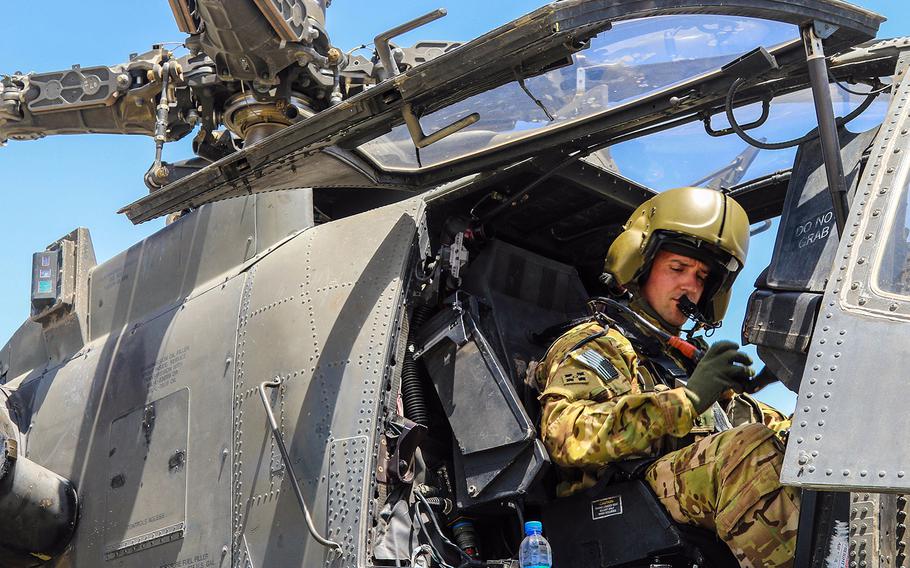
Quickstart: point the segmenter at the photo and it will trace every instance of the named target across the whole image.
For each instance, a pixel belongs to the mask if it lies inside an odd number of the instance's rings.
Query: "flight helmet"
[[[726,313],[734,280],[743,267],[747,255],[750,223],[745,210],[733,199],[720,191],[693,187],[683,187],[665,191],[651,198],[636,209],[623,227],[623,231],[610,246],[605,261],[603,279],[606,283],[628,290],[635,296],[640,294],[640,286],[646,281],[655,254],[660,250],[666,250],[701,260],[710,267],[710,273],[698,306],[708,325],[718,325]]]

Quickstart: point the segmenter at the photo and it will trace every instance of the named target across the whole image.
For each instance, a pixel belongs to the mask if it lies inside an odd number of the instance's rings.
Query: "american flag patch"
[[[605,357],[594,349],[584,349],[579,352],[572,353],[572,358],[581,363],[593,371],[599,376],[607,381],[611,381],[619,377],[619,373],[613,364]]]

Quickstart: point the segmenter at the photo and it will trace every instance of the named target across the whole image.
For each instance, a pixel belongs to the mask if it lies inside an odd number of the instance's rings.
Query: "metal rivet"
[[[832,475],[833,473],[834,472],[830,469],[828,469],[825,471],[825,475],[828,476]]]
[[[884,478],[886,476],[886,472],[884,471],[880,471],[879,470],[878,475],[880,478]]]
[[[827,411],[828,408],[826,406],[822,406],[821,408],[820,406],[820,411],[823,413]]]
[[[841,354],[840,352],[836,352],[835,354],[834,352],[834,358],[838,358],[842,355]]]
[[[830,368],[830,372],[831,370],[832,372],[837,370],[837,366],[836,365],[832,365]]]
[[[822,439],[822,438],[821,434],[816,434],[814,437],[815,440],[818,441]]]
[[[825,423],[824,420],[820,420],[817,422],[818,426],[824,426]]]
[[[820,369],[820,365],[816,364],[812,366],[814,371],[818,371]]]
[[[862,257],[857,260],[857,264],[864,264],[866,260],[866,258],[864,257]]]
[[[877,209],[873,211],[872,216],[875,217],[879,216],[881,214],[881,210],[879,209]]]
[[[845,468],[842,472],[842,475],[845,476],[845,477],[850,475],[850,471],[846,469]]]
[[[869,473],[865,470],[863,470],[860,472],[860,476],[862,477],[866,477],[868,474]]]
[[[805,427],[807,426],[807,422],[805,421],[801,421],[800,424],[801,427]]]
[[[896,303],[892,303],[889,307],[889,311],[891,311],[893,312],[897,310],[898,306]]]
[[[850,290],[855,290],[859,288],[860,284],[859,282],[852,282],[850,288],[852,289]]]
[[[831,393],[829,392],[825,392],[823,395],[824,399],[825,397],[826,399],[831,397]]]
[[[813,473],[814,472],[816,468],[813,466],[809,466],[808,468],[808,472],[811,473]]]

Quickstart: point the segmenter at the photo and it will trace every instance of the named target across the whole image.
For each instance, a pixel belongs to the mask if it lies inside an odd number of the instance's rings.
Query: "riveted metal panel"
[[[243,297],[238,336],[234,407],[234,566],[315,566],[327,561],[344,566],[362,565],[366,557],[366,523],[371,508],[378,439],[376,433],[386,396],[385,386],[392,373],[391,359],[398,346],[404,272],[414,247],[422,201],[411,200],[312,228],[298,235],[254,266]],[[321,533],[340,540],[345,550],[341,557],[332,557],[307,534],[287,473],[279,462],[257,386],[276,377],[283,379],[280,388],[269,390],[269,401],[289,450],[305,500]]]
[[[900,166],[910,141],[910,81],[905,77],[893,98],[892,105],[873,146],[873,153],[854,199],[826,289],[808,355],[782,471],[782,482],[811,488],[866,490],[874,492],[910,490],[910,446],[902,442],[910,432],[910,414],[906,410],[907,375],[906,363],[910,358],[910,301],[889,298],[873,289],[873,259],[887,236],[883,222],[890,200],[904,198],[894,182],[903,182]]]
[[[90,279],[90,337],[97,338],[126,324],[146,318],[181,301],[190,295],[235,275],[241,265],[289,235],[313,224],[312,189],[302,189],[250,196],[203,206],[95,268]]]
[[[366,468],[371,461],[369,439],[366,435],[356,437],[337,439],[332,442],[330,449],[328,488],[329,493],[327,514],[329,527],[328,538],[340,543],[347,550],[357,549],[362,521],[364,517],[363,500],[351,499],[351,495],[364,495],[367,490]],[[329,558],[326,565],[332,565]]]
[[[112,560],[160,544],[183,538],[186,524],[187,446],[190,397],[188,389],[184,388],[143,405],[116,419],[110,425],[108,460],[107,523],[108,535],[105,541],[105,559]]]
[[[221,562],[223,547],[230,545],[230,459],[232,378],[238,308],[245,278],[242,274],[157,316],[91,342],[62,365],[6,386],[16,389],[12,397],[24,430],[28,430],[25,447],[29,458],[73,481],[80,495],[80,519],[73,544],[60,562],[73,568],[173,566],[201,567]],[[136,423],[146,422],[149,427],[136,431]]]

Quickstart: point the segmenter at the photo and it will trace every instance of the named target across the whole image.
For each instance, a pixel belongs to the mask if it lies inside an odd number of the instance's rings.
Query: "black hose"
[[[402,377],[401,388],[405,417],[420,425],[429,427],[429,411],[423,388],[423,382],[418,364],[414,359],[411,345],[416,333],[429,318],[432,312],[432,308],[425,306],[416,306],[413,312],[409,328],[408,347],[405,351],[402,367]]]
[[[758,140],[747,134],[741,125],[737,122],[733,112],[733,102],[740,87],[745,83],[747,79],[739,78],[732,83],[725,101],[725,113],[731,128],[741,139],[750,145],[765,150],[779,150],[797,146],[819,137],[819,130],[811,132],[799,138],[782,142],[770,143]],[[870,92],[864,101],[846,116],[835,119],[837,127],[841,127],[850,122],[868,109],[882,90]]]

